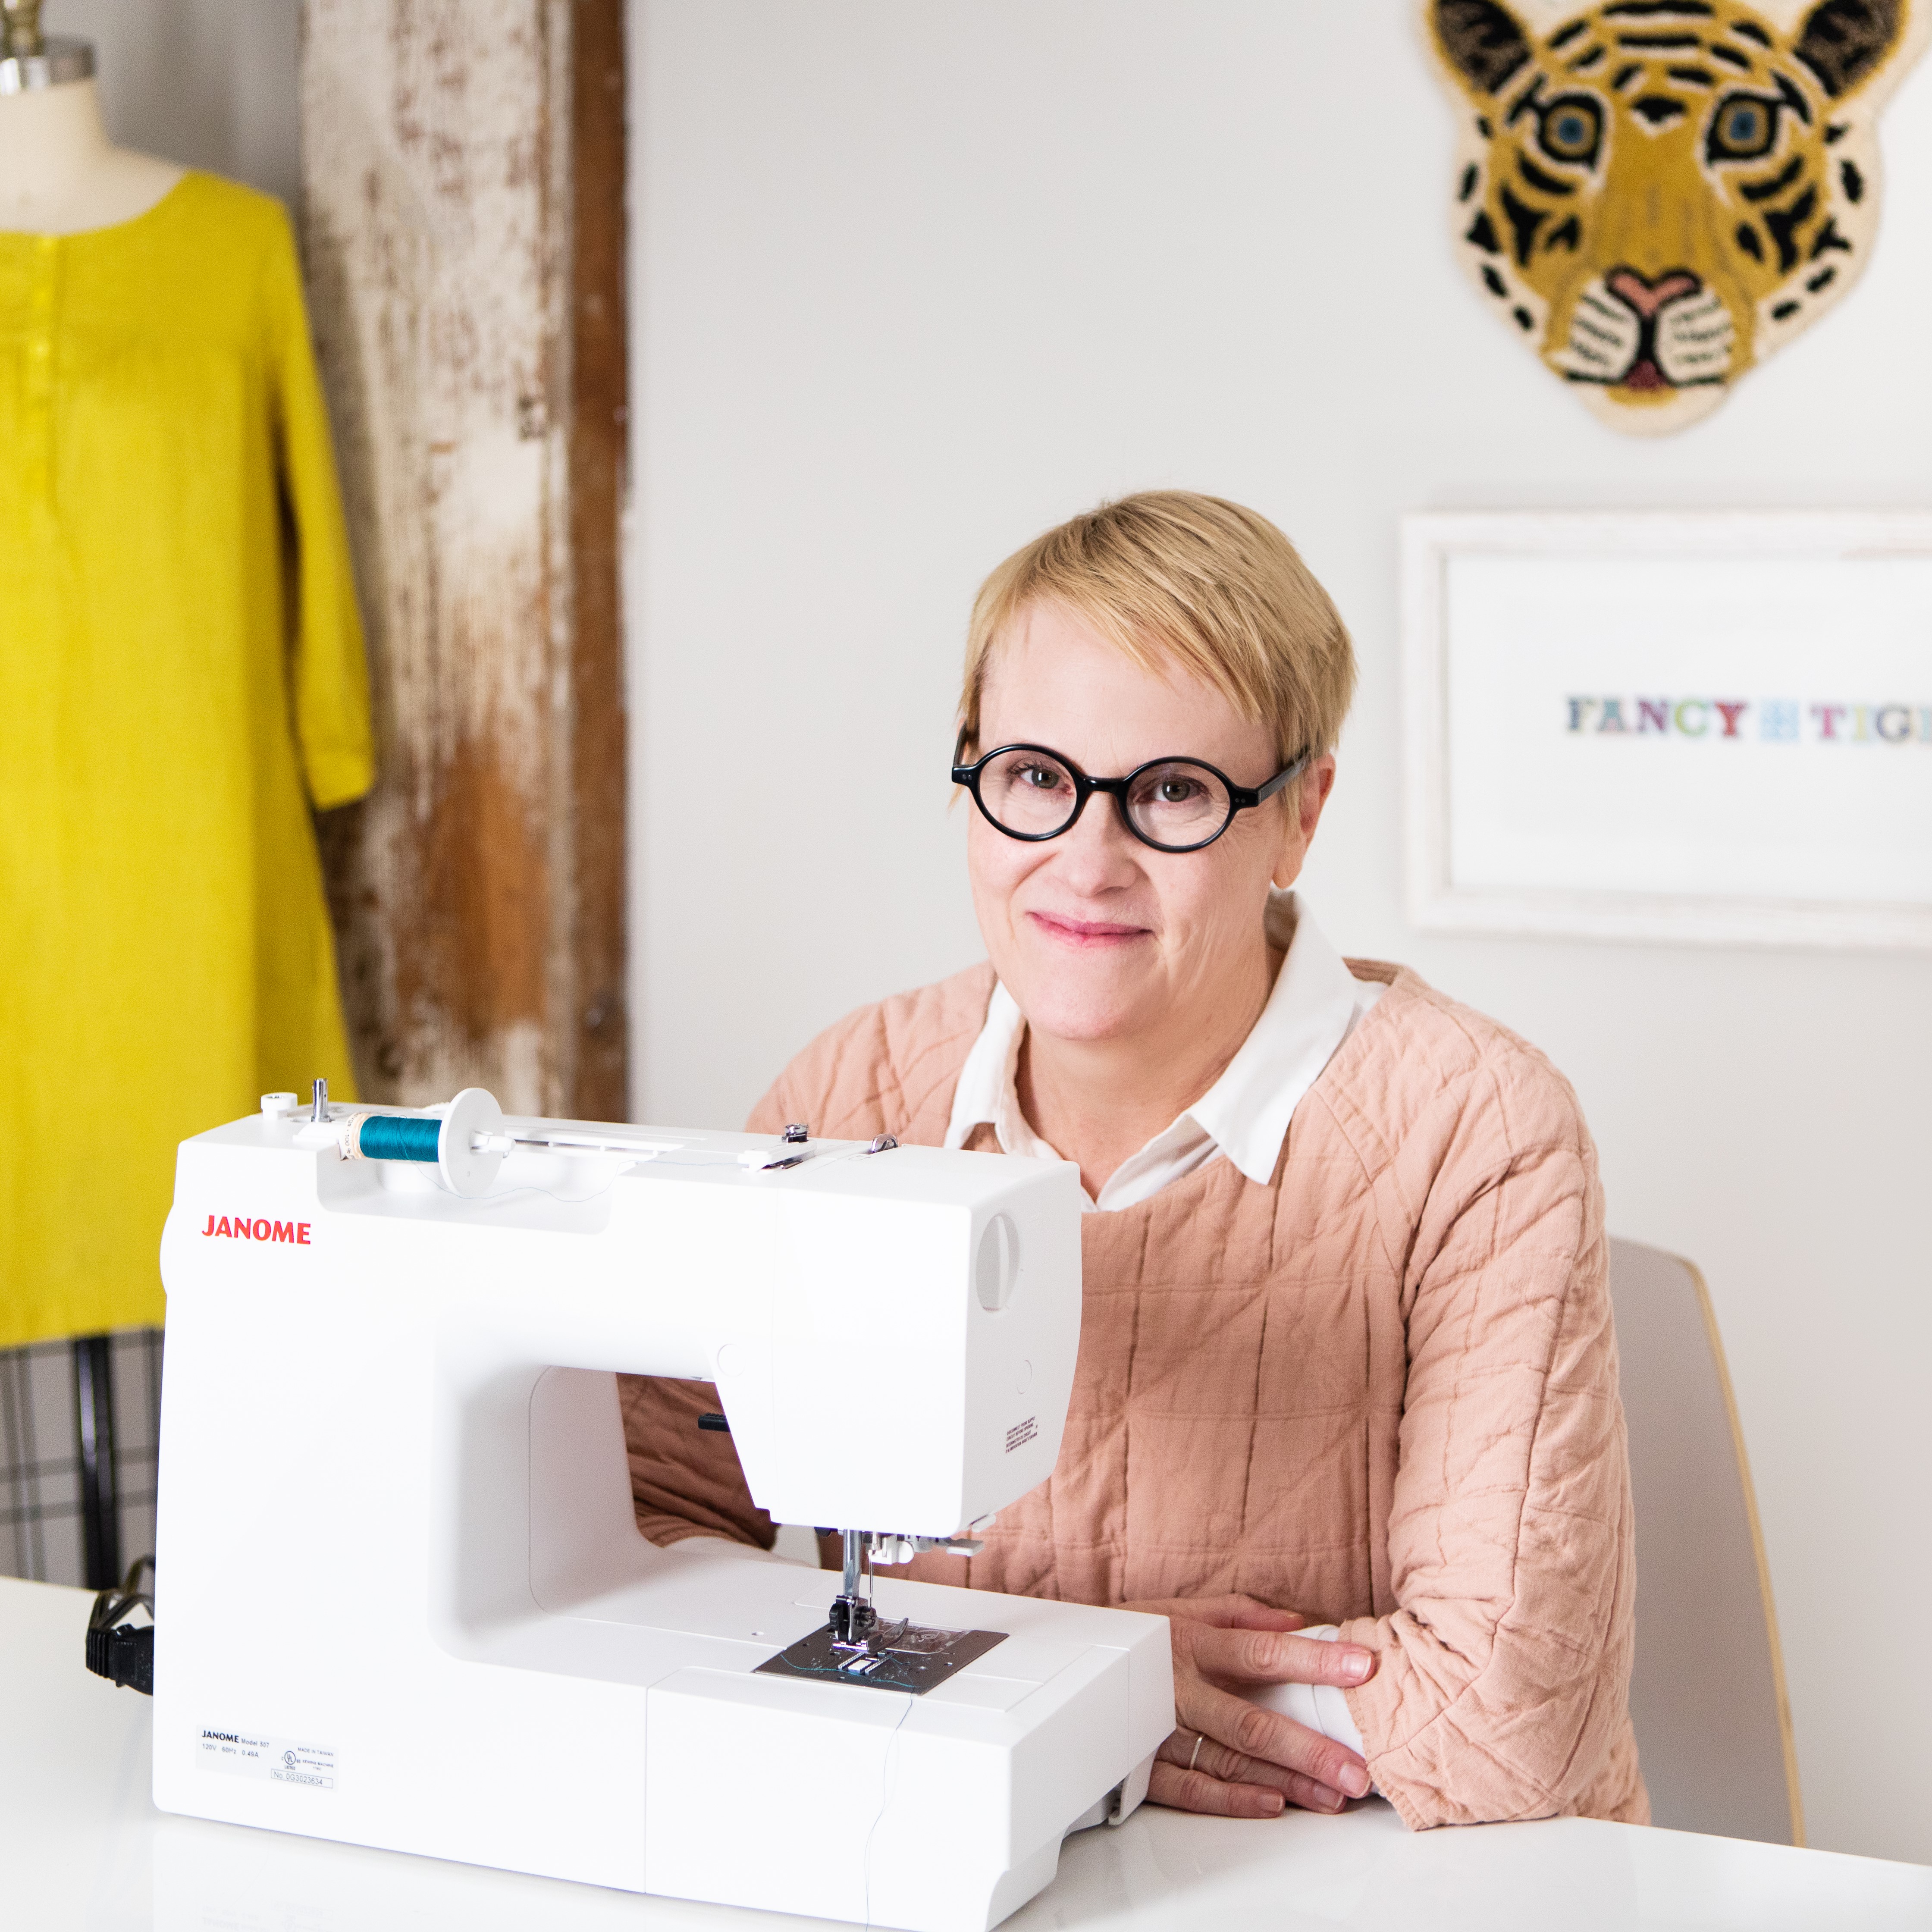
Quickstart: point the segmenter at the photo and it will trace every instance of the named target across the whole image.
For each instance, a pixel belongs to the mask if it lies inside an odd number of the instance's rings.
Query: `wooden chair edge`
[[[1706,1281],[1699,1266],[1687,1258],[1672,1253],[1669,1256],[1684,1266],[1693,1283],[1715,1367],[1733,1443],[1760,1583],[1773,1678],[1793,1846],[1802,1848],[1806,1843],[1801,1786],[1785,1670],[1768,1562],[1749,1459],[1721,1336]]]

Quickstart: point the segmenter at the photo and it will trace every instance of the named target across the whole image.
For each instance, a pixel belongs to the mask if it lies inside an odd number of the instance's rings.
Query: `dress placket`
[[[44,236],[36,238],[31,281],[25,387],[24,482],[32,534],[43,538],[51,538],[55,524],[52,500],[55,334],[62,253],[58,238]]]

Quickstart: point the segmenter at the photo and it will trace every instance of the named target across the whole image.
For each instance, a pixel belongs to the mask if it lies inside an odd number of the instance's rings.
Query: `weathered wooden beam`
[[[626,980],[626,746],[620,545],[629,450],[626,243],[626,94],[623,0],[573,0],[572,20],[572,332],[570,437],[571,546],[574,601],[572,627],[574,893],[572,943],[577,1033],[574,1108],[589,1118],[621,1119],[628,1115]]]
[[[304,232],[314,322],[336,430],[370,648],[382,764],[376,790],[323,826],[352,1036],[365,1094],[408,1102],[443,1097],[464,1084],[488,1084],[512,1109],[620,1118],[624,1112],[623,718],[616,570],[623,436],[622,0],[305,0],[303,85]]]

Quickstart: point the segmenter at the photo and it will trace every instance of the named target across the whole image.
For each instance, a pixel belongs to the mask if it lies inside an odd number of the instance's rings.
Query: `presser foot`
[[[855,1593],[842,1593],[832,1600],[827,1628],[834,1648],[862,1650],[867,1648],[872,1635],[879,1628],[878,1614],[870,1600]]]

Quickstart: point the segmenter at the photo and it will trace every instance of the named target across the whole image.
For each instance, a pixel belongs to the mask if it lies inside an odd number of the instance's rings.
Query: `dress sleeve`
[[[364,646],[327,410],[316,369],[293,239],[286,216],[278,208],[266,290],[272,340],[271,382],[293,555],[287,575],[292,600],[290,670],[292,716],[304,776],[311,802],[320,810],[347,803],[367,793],[374,778],[374,745]]]
[[[1479,1092],[1462,1100],[1445,1159],[1430,1179],[1419,1216],[1410,1208],[1408,1371],[1388,1544],[1393,1613],[1345,1622],[1340,1636],[1379,1652],[1377,1675],[1347,1694],[1375,1782],[1412,1827],[1536,1817],[1573,1812],[1621,1744],[1634,1643],[1634,1523],[1607,1278],[1607,1250],[1594,1152],[1566,1085],[1540,1062],[1538,1078],[1478,1076]]]

